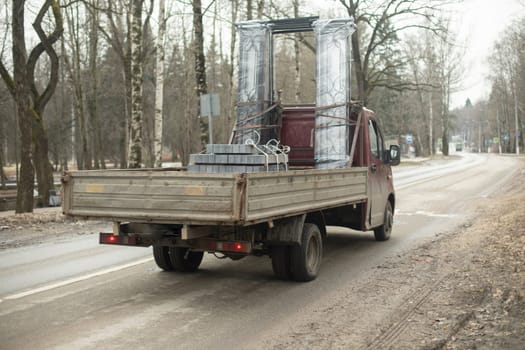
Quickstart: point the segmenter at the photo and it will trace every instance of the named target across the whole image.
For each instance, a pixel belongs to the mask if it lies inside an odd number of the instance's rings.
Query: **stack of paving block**
[[[188,167],[188,171],[214,173],[247,173],[276,171],[286,171],[288,159],[287,155],[266,146],[246,144],[209,144],[206,149],[206,153],[190,155],[190,164]]]

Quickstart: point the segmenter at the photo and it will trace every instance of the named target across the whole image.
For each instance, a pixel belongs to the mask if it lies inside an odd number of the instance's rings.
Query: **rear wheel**
[[[384,215],[384,221],[383,225],[374,229],[374,235],[376,240],[379,241],[385,241],[389,239],[391,235],[393,224],[393,213],[392,206],[389,200],[387,202]]]
[[[304,223],[300,246],[290,246],[291,260],[291,272],[294,280],[304,282],[314,280],[317,276],[321,264],[323,247],[321,235],[319,229],[316,225],[309,223]]]
[[[174,270],[185,272],[195,272],[201,264],[203,257],[204,252],[200,251],[192,251],[188,248],[180,247],[170,247],[169,252],[170,260]]]
[[[169,252],[169,247],[165,246],[161,246],[155,245],[153,247],[153,253],[154,259],[158,267],[166,271],[171,271],[173,270],[173,266],[171,263]]]
[[[288,280],[292,277],[291,273],[290,260],[290,246],[275,246],[271,247],[271,252],[272,268],[275,275],[278,279],[284,280]]]

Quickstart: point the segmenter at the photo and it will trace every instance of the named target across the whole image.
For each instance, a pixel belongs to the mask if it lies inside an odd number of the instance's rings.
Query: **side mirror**
[[[393,166],[399,165],[400,161],[401,152],[400,151],[400,147],[397,145],[391,145],[389,150],[387,153],[387,163]]]

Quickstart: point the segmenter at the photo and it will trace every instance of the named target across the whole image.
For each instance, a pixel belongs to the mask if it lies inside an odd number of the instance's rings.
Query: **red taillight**
[[[213,241],[208,245],[210,250],[213,251],[231,252],[242,253],[250,253],[251,251],[251,244],[248,242],[233,242],[217,241]]]
[[[99,238],[99,243],[102,244],[126,245],[134,246],[141,245],[143,245],[139,242],[138,242],[136,236],[129,236],[115,235],[112,233],[100,233]]]

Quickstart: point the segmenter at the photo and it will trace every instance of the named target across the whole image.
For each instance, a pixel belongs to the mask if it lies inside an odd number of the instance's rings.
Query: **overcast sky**
[[[465,72],[462,90],[452,94],[451,108],[462,106],[469,97],[473,103],[480,100],[487,99],[490,92],[490,84],[487,79],[488,71],[488,63],[487,59],[495,42],[504,30],[514,19],[525,16],[525,0],[509,0],[464,0],[457,5],[451,8],[453,26],[459,42],[467,45],[465,59]],[[321,13],[322,17],[327,17],[327,11],[336,12],[330,15],[341,16],[347,15],[338,0],[304,0],[306,7],[311,7],[314,13]],[[338,10],[327,10],[330,8]]]
[[[488,63],[487,59],[495,43],[507,26],[511,24],[513,20],[525,16],[525,6],[520,4],[518,0],[465,0],[459,7],[454,19],[460,39],[468,44],[464,63],[466,68],[463,89],[452,96],[452,107],[462,106],[469,97],[473,103],[480,100],[487,99],[490,92],[490,84],[487,79],[488,73]]]

